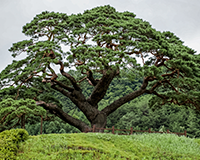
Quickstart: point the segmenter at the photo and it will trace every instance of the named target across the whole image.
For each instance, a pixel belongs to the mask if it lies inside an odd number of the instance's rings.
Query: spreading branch
[[[115,70],[113,71],[114,70],[110,70],[108,71],[104,71],[102,78],[101,78],[95,87],[89,98],[87,100],[90,104],[96,106],[101,99],[102,101],[102,99],[105,95],[108,88],[113,79],[116,75],[116,71]],[[109,72],[111,73],[106,73]]]
[[[75,77],[73,77],[69,74],[65,72],[64,71],[64,67],[63,63],[59,60],[56,64],[59,64],[60,66],[60,71],[62,75],[69,79],[73,86],[75,90],[80,91],[78,90],[82,90],[81,89],[74,78]]]
[[[64,121],[71,125],[72,125],[80,130],[85,130],[85,128],[88,128],[88,125],[87,125],[83,122],[82,121],[71,116],[66,113],[60,108],[54,104],[49,104],[43,101],[36,101],[36,105],[41,106],[45,109],[48,110],[53,111]]]
[[[146,90],[144,89],[140,89],[138,90],[133,92],[129,94],[124,96],[125,97],[122,97],[117,100],[116,100],[112,103],[103,109],[102,112],[104,112],[107,116],[114,112],[114,111],[124,104],[136,98],[145,93]]]
[[[92,71],[87,71],[87,77],[93,86],[96,86],[98,82],[99,81],[94,79]]]
[[[53,80],[56,84],[65,89],[69,91],[69,92],[73,92],[74,90],[75,89],[64,84],[59,81],[55,80]]]

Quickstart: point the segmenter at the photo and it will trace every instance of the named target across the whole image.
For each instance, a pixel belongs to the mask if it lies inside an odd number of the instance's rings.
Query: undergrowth
[[[118,160],[116,159],[125,160],[139,160],[162,159],[166,159],[173,160],[180,159],[195,160],[195,159],[199,160],[200,158],[200,140],[196,139],[187,138],[183,136],[179,137],[177,135],[169,134],[157,134],[153,133],[149,134],[119,135],[96,133],[76,133],[74,134],[50,134],[34,136],[29,136],[28,140],[20,144],[18,152],[17,159],[24,160],[28,159],[35,160],[66,160],[89,160],[93,159],[104,160]]]

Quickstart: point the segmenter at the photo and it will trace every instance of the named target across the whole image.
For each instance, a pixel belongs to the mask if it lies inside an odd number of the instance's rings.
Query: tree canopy
[[[38,116],[45,116],[46,114],[46,110],[45,110],[41,107],[36,105],[34,100],[28,99],[24,100],[22,99],[14,101],[13,99],[9,98],[7,99],[5,99],[0,102],[0,130],[5,128],[8,129],[9,129],[19,124],[20,120],[21,122],[21,128],[25,128],[25,121],[33,115]],[[8,124],[12,126],[8,128]],[[14,122],[14,126],[13,124]]]
[[[200,96],[199,92],[200,74],[200,56],[192,49],[184,45],[182,41],[174,34],[168,31],[163,32],[157,31],[147,22],[137,18],[135,14],[127,11],[123,12],[118,12],[112,7],[107,5],[87,10],[82,14],[77,14],[67,15],[63,13],[58,13],[45,11],[40,14],[35,16],[31,22],[26,24],[23,28],[23,33],[30,38],[13,44],[9,51],[13,52],[12,56],[15,57],[23,52],[27,54],[26,58],[18,61],[15,60],[0,73],[0,85],[1,89],[7,86],[16,86],[18,90],[15,98],[17,99],[23,86],[28,89],[31,87],[35,89],[36,94],[29,95],[36,100],[36,104],[41,106],[45,109],[50,111],[61,119],[83,131],[93,126],[102,127],[106,126],[106,117],[122,105],[144,94],[151,94],[155,95],[150,102],[151,106],[159,106],[168,103],[172,103],[180,105],[184,105],[195,109],[200,110],[199,104]],[[85,115],[92,125],[89,126],[80,120],[71,116],[65,112],[57,105],[40,99],[41,82],[33,86],[33,82],[41,78],[43,86],[47,86],[61,93],[72,101]],[[126,77],[133,81],[143,77],[142,85],[133,91],[113,101],[104,108],[99,111],[99,102],[103,99],[110,84],[117,77]],[[92,93],[87,98],[82,92],[81,84],[85,81],[93,87]],[[81,75],[76,77],[68,72],[71,67],[77,70]],[[60,68],[61,79],[58,75],[58,71],[51,66],[57,64]]]

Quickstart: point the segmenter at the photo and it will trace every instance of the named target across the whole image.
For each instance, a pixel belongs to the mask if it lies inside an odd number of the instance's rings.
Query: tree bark
[[[49,112],[57,116],[64,121],[73,126],[79,129],[80,131],[85,132],[87,130],[91,129],[91,127],[90,127],[85,123],[80,120],[73,117],[64,112],[63,110],[54,104],[47,104],[46,102],[42,101],[36,101],[36,104],[43,107],[45,109],[51,111]]]
[[[104,129],[98,129],[101,128],[105,128],[106,127],[107,119],[107,115],[103,112],[99,112],[95,118],[91,123],[91,127],[93,127],[94,124],[96,129],[95,128],[95,132],[104,132]]]
[[[42,134],[42,130],[43,120],[43,116],[41,116],[41,123],[40,134]]]
[[[64,121],[77,128],[82,132],[86,132],[92,129],[93,125],[97,126],[95,127],[98,128],[105,128],[107,120],[107,117],[105,113],[100,111],[93,107],[93,111],[91,111],[89,117],[87,117],[90,122],[91,126],[88,125],[82,121],[71,116],[66,113],[60,108],[54,104],[47,104],[46,102],[42,101],[37,101],[36,104],[42,106],[44,109],[49,110],[50,110],[50,113],[52,113],[56,115]],[[84,103],[82,107],[84,108],[88,108],[89,103]],[[102,129],[96,129],[96,132],[103,132],[103,130]]]
[[[99,132],[103,132],[104,130],[98,128],[105,128],[106,126],[107,120],[107,116],[113,112],[118,108],[124,104],[130,101],[147,92],[146,87],[148,84],[148,79],[144,79],[143,83],[140,89],[118,99],[111,104],[106,107],[101,111],[98,110],[98,102],[102,99],[105,94],[107,90],[109,85],[107,84],[110,84],[115,74],[116,73],[112,72],[109,76],[106,72],[104,75],[105,77],[100,80],[95,87],[94,90],[89,98],[87,100],[85,97],[82,93],[82,90],[78,90],[74,89],[73,90],[72,92],[66,90],[62,88],[62,84],[58,84],[58,87],[53,81],[51,87],[56,90],[58,91],[67,97],[80,109],[90,122],[90,126],[85,123],[82,121],[71,116],[66,113],[60,108],[54,104],[47,104],[46,102],[42,101],[37,101],[36,104],[41,106],[45,109],[50,111],[50,113],[52,113],[60,118],[64,121],[73,126],[77,128],[82,132],[87,132],[92,130],[93,125],[95,125],[96,130],[94,131]]]
[[[82,91],[74,77],[71,76],[71,75],[64,71],[64,67],[63,63],[60,61],[56,64],[60,64],[60,70],[61,74],[67,78],[71,83],[72,87],[70,85],[70,87],[56,80],[56,74],[50,81],[46,80],[43,81],[47,83],[51,82],[51,88],[52,88],[58,91],[68,98],[80,109],[90,122],[91,126],[88,125],[80,120],[73,117],[64,112],[62,109],[57,106],[53,104],[48,104],[43,101],[39,101],[38,100],[37,105],[41,105],[44,109],[48,110],[69,124],[79,129],[80,131],[85,132],[92,129],[92,128],[94,124],[96,129],[95,131],[99,132],[103,132],[103,129],[98,129],[99,128],[105,128],[106,126],[107,120],[107,116],[113,112],[118,108],[124,104],[145,93],[146,92],[146,88],[148,84],[148,79],[146,78],[145,77],[142,85],[140,89],[125,96],[118,99],[111,104],[106,107],[101,111],[98,110],[98,104],[104,97],[110,84],[115,76],[120,73],[118,73],[118,71],[110,68],[103,70],[102,74],[103,74],[101,79],[97,81],[93,78],[92,72],[88,72],[87,76],[93,85],[94,87],[93,91],[87,100],[86,98],[83,94]],[[53,70],[51,74],[54,74]]]
[[[24,113],[21,117],[21,128],[25,129],[25,115]]]
[[[115,101],[111,104],[103,109],[102,111],[99,111],[96,106],[91,106],[91,104],[90,103],[86,101],[77,103],[79,108],[85,114],[87,118],[90,122],[91,126],[88,125],[82,121],[71,116],[66,113],[60,108],[54,104],[47,104],[46,102],[42,101],[37,101],[36,104],[41,106],[45,109],[50,111],[50,113],[52,113],[60,118],[64,121],[73,126],[77,128],[82,132],[87,132],[92,130],[93,125],[95,125],[95,132],[104,132],[104,130],[102,129],[97,129],[100,128],[105,128],[106,126],[107,120],[107,116],[121,106],[127,102],[145,93],[147,91],[144,89],[139,89],[139,90],[129,94]]]

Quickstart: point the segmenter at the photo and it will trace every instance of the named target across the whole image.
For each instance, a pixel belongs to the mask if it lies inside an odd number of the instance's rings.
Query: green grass
[[[163,160],[167,159],[172,160],[181,159],[193,160],[195,159],[200,160],[200,139],[195,139],[187,138],[183,136],[179,137],[173,134],[153,134],[155,133],[147,134],[136,134],[128,136],[124,135],[119,135],[96,133],[77,133],[73,134],[48,134],[44,135],[32,136],[26,141],[20,144],[17,159],[24,160],[63,160],[67,159],[76,160],[108,160],[106,159],[115,160],[120,159],[128,160],[126,159],[144,160],[159,159]]]

